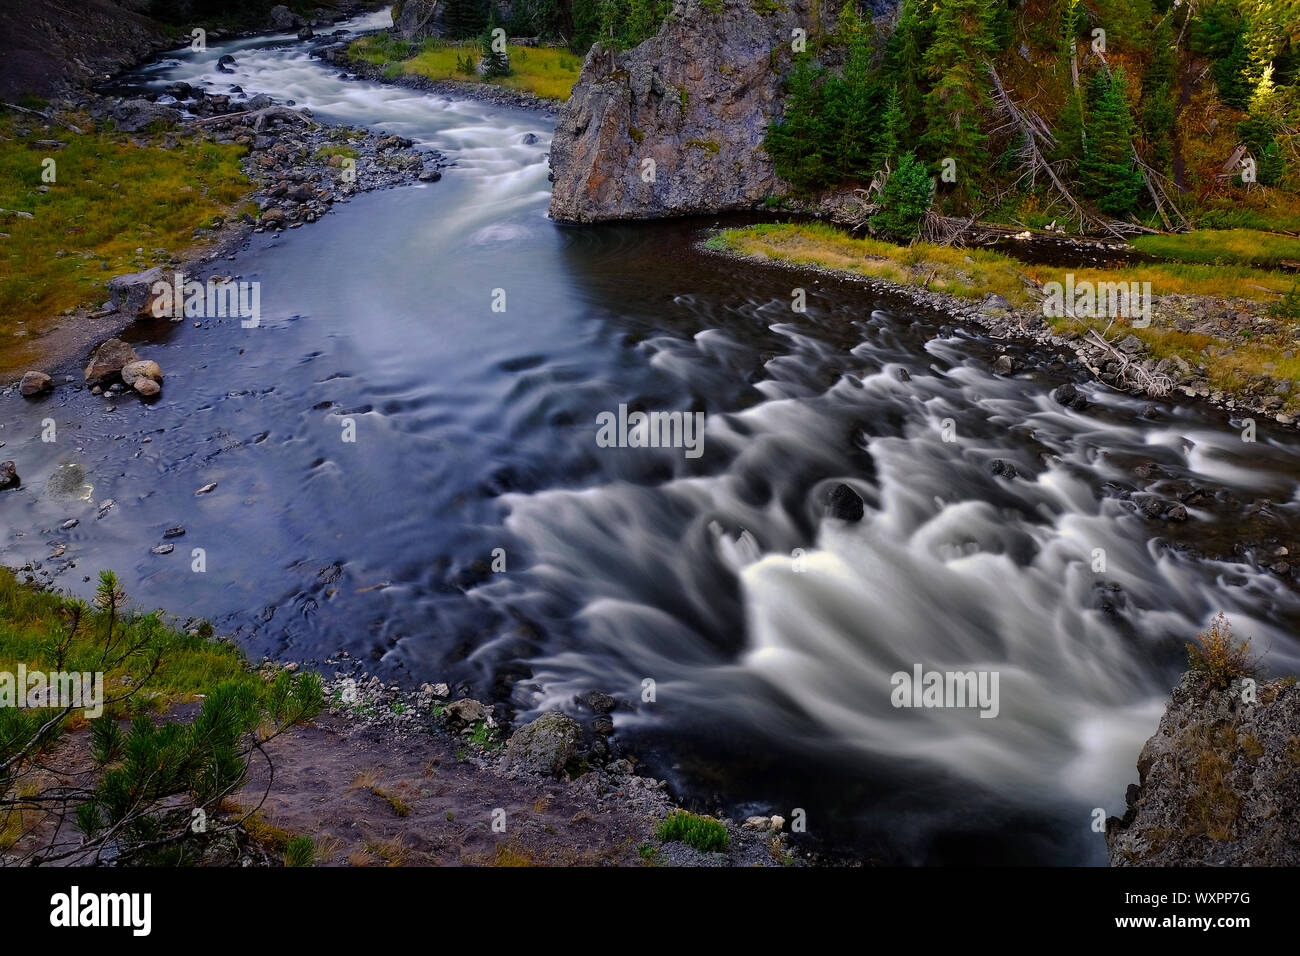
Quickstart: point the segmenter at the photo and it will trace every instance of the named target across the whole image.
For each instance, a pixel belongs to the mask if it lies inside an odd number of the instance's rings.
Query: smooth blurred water
[[[364,195],[291,235],[263,235],[212,271],[262,282],[262,327],[244,330],[235,319],[135,327],[136,348],[165,369],[164,399],[154,407],[62,388],[46,401],[3,400],[0,435],[25,484],[0,498],[4,563],[46,562],[61,585],[85,595],[98,568],[114,567],[137,602],[213,619],[255,654],[314,659],[344,649],[400,679],[466,681],[479,697],[506,697],[522,719],[595,688],[637,703],[615,715],[620,736],[702,807],[808,813],[809,832],[887,862],[1100,862],[1104,854],[1090,811],[1122,812],[1124,789],[1184,662],[1183,643],[1221,609],[1278,671],[1300,665],[1295,581],[1261,570],[1254,546],[1299,548],[1296,437],[1264,426],[1252,445],[1224,415],[1196,406],[1142,402],[1089,385],[1090,412],[1066,411],[1048,396],[1070,373],[1042,352],[1014,379],[991,374],[998,345],[865,287],[729,261],[696,251],[702,221],[564,229],[547,220],[547,116],[342,79],[284,36],[232,43],[162,60],[138,79],[155,87],[177,79],[293,99],[326,120],[376,126],[441,150],[456,162],[440,182]],[[931,670],[997,670],[1001,714],[891,707],[890,674],[918,663]],[[619,407],[707,412],[704,453],[597,447],[596,416]],[[1153,461],[1165,470],[1163,493],[1205,488],[1185,526],[1144,519],[1120,493],[1145,487],[1132,470]],[[838,480],[862,493],[867,513],[856,525],[825,517],[821,501]],[[149,554],[168,526],[187,527],[171,556]],[[54,488],[71,464],[87,470],[81,495]],[[793,286],[809,288],[808,313],[790,311]],[[1016,479],[991,474],[995,458],[1015,463]],[[56,420],[58,441],[40,441],[43,419]],[[191,549],[206,550],[206,572],[191,571]],[[214,70],[224,52],[237,58],[233,75]],[[506,572],[491,573],[493,549],[504,549]],[[1105,549],[1107,572],[1092,571],[1095,548]],[[505,290],[506,312],[491,310],[495,289]],[[641,702],[644,680],[655,681],[655,702]]]

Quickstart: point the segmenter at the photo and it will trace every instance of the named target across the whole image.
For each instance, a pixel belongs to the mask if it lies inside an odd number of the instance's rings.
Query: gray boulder
[[[554,776],[560,776],[569,762],[576,756],[581,729],[575,720],[559,712],[546,712],[516,732],[510,739],[507,746],[506,759],[508,764],[531,773]]]
[[[171,281],[171,276],[161,267],[154,267],[143,271],[115,276],[108,280],[106,285],[112,307],[125,314],[140,317],[150,316],[154,297],[152,291],[154,284],[160,281]]]
[[[123,101],[110,109],[110,114],[120,131],[131,133],[139,132],[151,124],[157,123],[166,126],[172,126],[180,121],[181,115],[177,110],[140,98]]]
[[[294,13],[285,5],[277,5],[272,8],[269,14],[271,27],[278,30],[288,31],[306,25],[306,21],[300,16]]]

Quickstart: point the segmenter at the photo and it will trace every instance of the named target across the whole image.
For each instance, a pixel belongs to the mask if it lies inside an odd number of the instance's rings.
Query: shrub
[[[658,826],[657,835],[662,842],[682,842],[702,852],[717,852],[724,851],[729,847],[730,837],[724,825],[715,819],[679,810],[668,817]]]
[[[891,174],[882,191],[880,211],[871,218],[870,224],[873,231],[901,241],[909,241],[918,235],[921,218],[929,208],[934,188],[934,184],[925,166],[909,151],[901,157],[898,169]]]
[[[1198,635],[1196,642],[1187,643],[1190,664],[1193,670],[1205,675],[1212,686],[1222,689],[1229,687],[1234,679],[1251,676],[1257,672],[1257,664],[1249,653],[1250,645],[1249,641],[1238,643],[1234,638],[1231,625],[1222,611],[1211,622],[1210,628]]]

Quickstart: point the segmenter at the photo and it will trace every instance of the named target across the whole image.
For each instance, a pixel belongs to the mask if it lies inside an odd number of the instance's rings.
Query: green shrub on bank
[[[715,819],[679,809],[659,824],[657,837],[664,842],[682,842],[702,852],[723,852],[729,847],[730,837],[725,826]]]

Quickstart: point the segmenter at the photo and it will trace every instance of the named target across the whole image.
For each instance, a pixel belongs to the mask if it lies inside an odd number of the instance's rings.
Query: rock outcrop
[[[1147,742],[1138,758],[1139,784],[1128,787],[1126,816],[1107,820],[1106,838],[1112,866],[1300,866],[1300,686],[1292,679],[1259,684],[1252,696],[1241,679],[1225,689],[1214,688],[1197,672],[1188,672],[1174,692],[1156,733]]]
[[[784,191],[767,154],[760,150],[767,125],[780,112],[784,79],[792,65],[792,31],[799,27],[814,36],[814,10],[832,7],[802,0],[766,5],[762,14],[747,0],[724,0],[718,13],[697,0],[676,0],[673,11],[655,36],[613,58],[598,44],[592,48],[557,124],[550,159],[554,185],[549,215],[561,223],[660,217],[754,208],[770,195]]]

